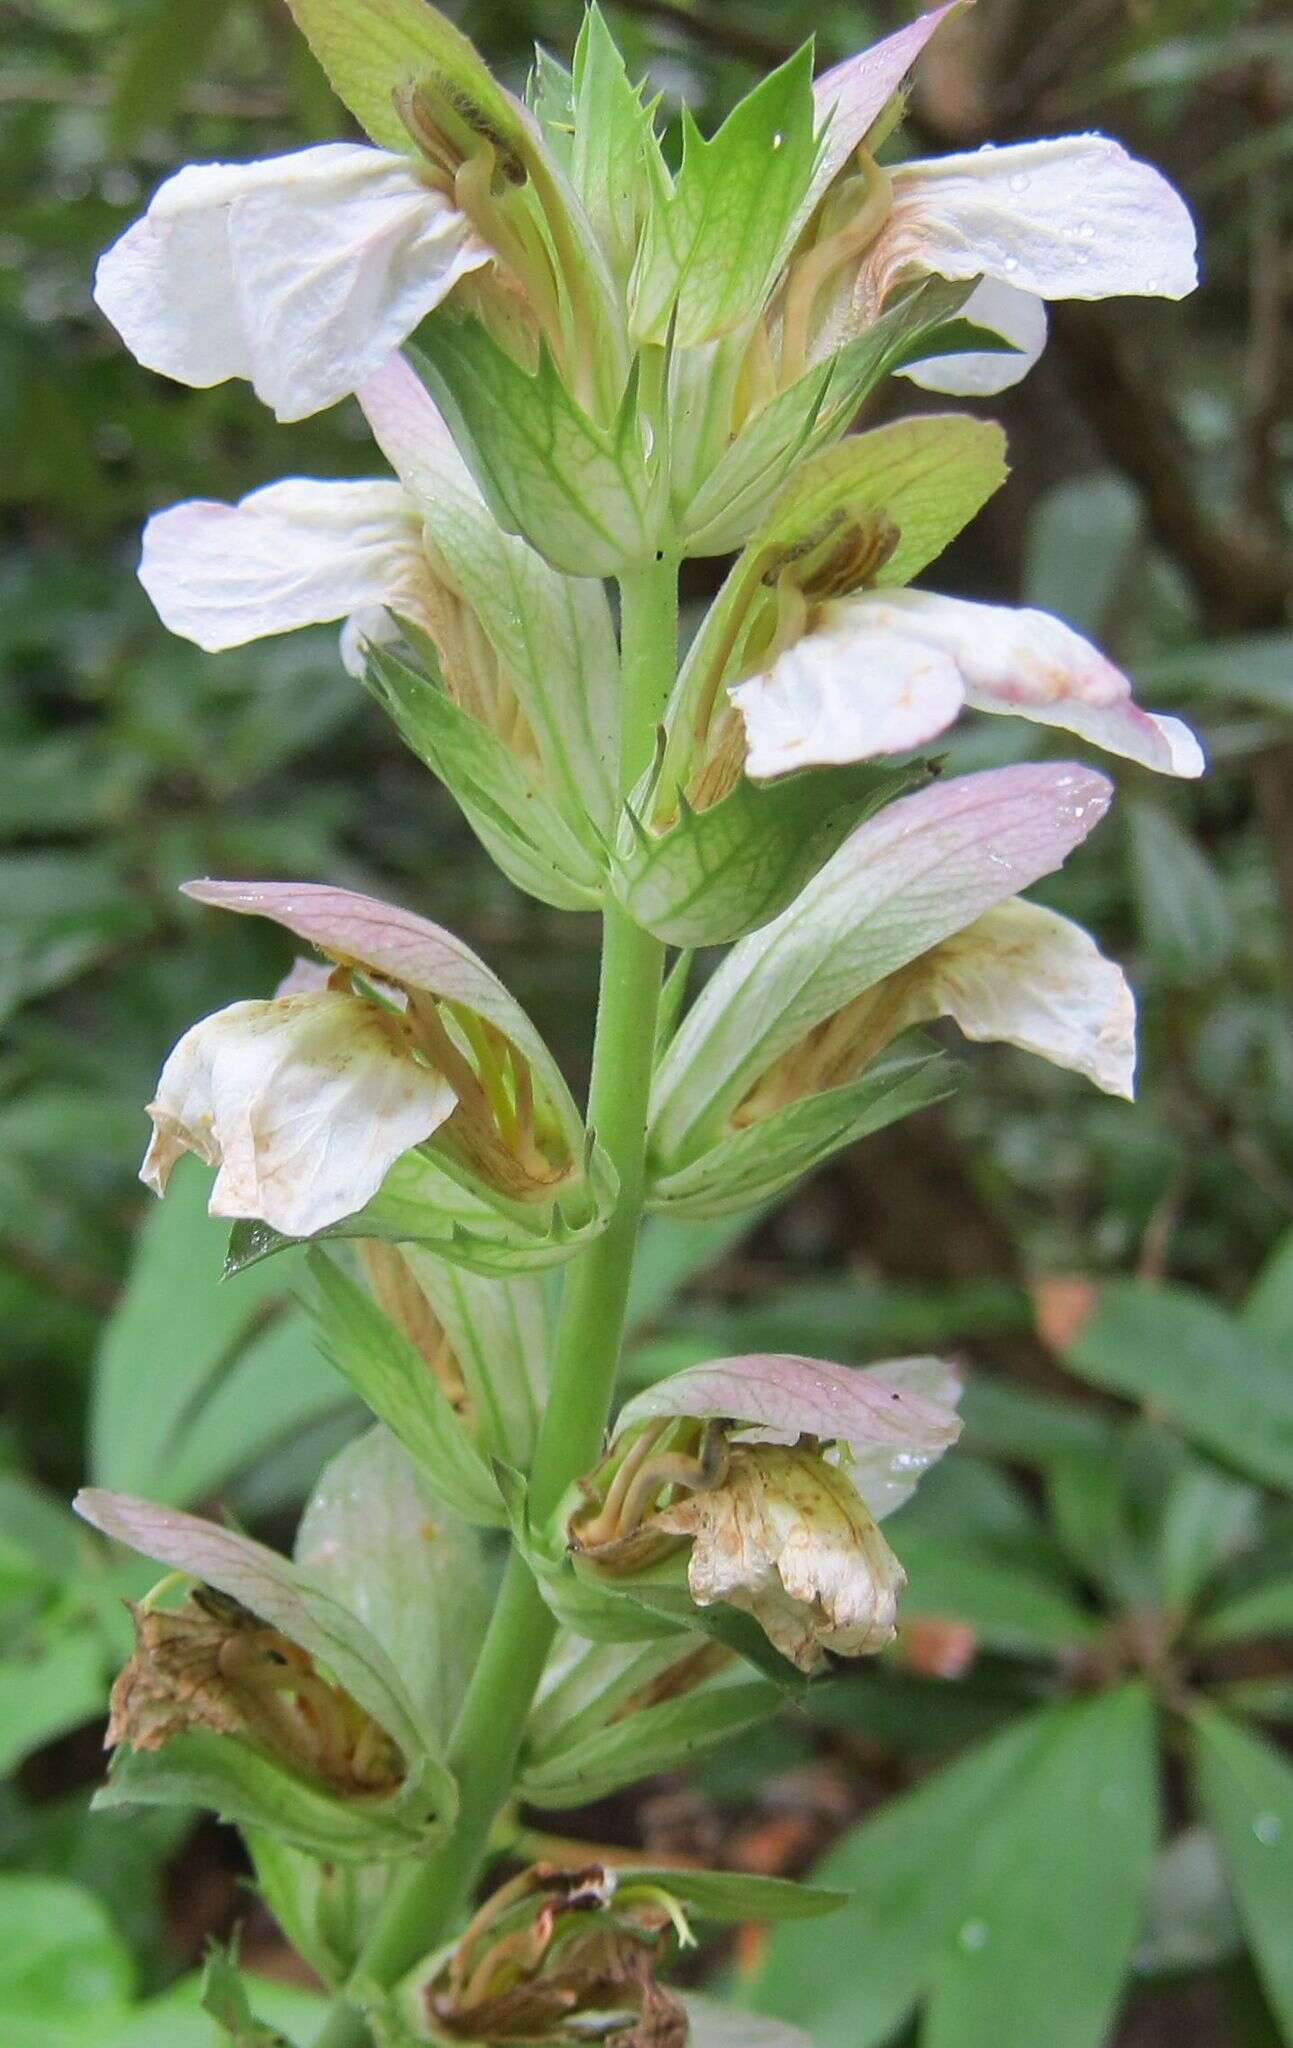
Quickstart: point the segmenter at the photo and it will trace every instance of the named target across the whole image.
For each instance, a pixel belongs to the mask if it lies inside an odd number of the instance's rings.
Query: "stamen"
[[[806,369],[812,313],[819,292],[827,280],[845,264],[860,256],[881,230],[892,206],[892,184],[888,173],[868,157],[861,162],[863,188],[860,209],[845,226],[816,245],[793,265],[784,301],[779,384],[783,390],[796,381]]]

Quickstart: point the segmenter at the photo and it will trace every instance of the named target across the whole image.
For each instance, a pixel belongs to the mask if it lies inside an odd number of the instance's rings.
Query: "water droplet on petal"
[[[1094,239],[1096,232],[1095,224],[1086,220],[1079,224],[1077,231],[1080,238],[1086,240]]]
[[[1147,276],[1144,281],[1143,289],[1145,293],[1152,294],[1157,292],[1160,288],[1160,279],[1156,276]]]
[[[1257,1816],[1253,1823],[1253,1832],[1258,1841],[1267,1846],[1273,1846],[1281,1839],[1283,1832],[1283,1824],[1279,1816],[1268,1811]]]
[[[978,1952],[986,1946],[989,1936],[989,1929],[986,1922],[979,1919],[971,1919],[964,1923],[959,1930],[958,1939],[961,1947],[968,1952]]]
[[[1012,174],[1009,180],[1010,189],[1016,193],[1024,193],[1028,188],[1028,178],[1023,172],[1017,172]]]
[[[1005,259],[1003,267],[1007,273],[1012,273],[1018,270],[1019,266],[1018,260],[1012,256]]]

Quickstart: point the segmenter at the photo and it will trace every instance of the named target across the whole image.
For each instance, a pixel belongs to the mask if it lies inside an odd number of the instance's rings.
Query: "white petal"
[[[1162,175],[1104,136],[1085,135],[975,152],[901,166],[893,174],[894,206],[883,230],[868,252],[858,284],[862,305],[873,313],[899,275],[931,271],[954,280],[990,276],[1046,299],[1096,299],[1127,294],[1181,298],[1197,285],[1195,228],[1184,202]]]
[[[419,591],[427,574],[419,518],[402,488],[396,483],[291,480],[258,489],[236,505],[200,500],[181,504],[151,518],[145,530],[139,576],[163,621],[174,632],[213,652],[305,625],[342,619],[359,609],[391,603],[417,617],[423,612]]]
[[[962,679],[967,704],[981,710],[1015,715],[1073,733],[1093,744],[1160,772],[1193,778],[1202,773],[1204,761],[1198,742],[1182,721],[1145,712],[1133,703],[1129,679],[1088,641],[1053,615],[1034,609],[986,605],[923,591],[904,590],[846,600],[858,625],[864,619],[877,633],[910,635],[953,660]]]
[[[484,498],[459,452],[444,419],[417,374],[397,352],[358,388],[357,397],[376,441],[413,500],[420,505],[437,505],[447,498],[468,499],[477,511],[484,511]]]
[[[457,1099],[443,1078],[410,1056],[397,1018],[346,992],[319,992],[233,1005],[193,1026],[166,1061],[150,1111],[155,1129],[140,1175],[160,1195],[176,1158],[188,1150],[218,1171],[208,1206],[212,1215],[261,1219],[291,1237],[308,1236],[364,1207],[398,1157],[430,1136],[453,1111]]]
[[[354,391],[464,275],[490,259],[457,208],[422,182],[404,158],[357,144],[329,144],[250,164],[188,166],[160,188],[146,214],[102,257],[96,281],[96,299],[142,364],[187,384],[206,386],[244,375],[282,420],[304,418]]]
[[[1102,955],[1092,938],[1080,927],[1046,908],[1015,898],[1000,905],[931,952],[911,970],[912,990],[903,1025],[948,1015],[971,1040],[1006,1042],[1080,1074],[1108,1093],[1134,1099],[1136,1005],[1121,969]]]
[[[962,309],[960,317],[984,327],[1013,345],[1014,352],[979,352],[928,358],[905,366],[898,372],[924,389],[964,396],[989,396],[1020,382],[1041,355],[1047,338],[1047,317],[1042,300],[990,276],[980,280]]]
[[[729,692],[744,721],[747,748],[746,771],[753,780],[765,780],[807,767],[854,762],[917,748],[945,730],[963,709],[964,691],[956,663],[940,650],[902,632],[878,630],[867,617],[858,628],[846,602],[828,608],[832,622],[808,634],[776,659],[771,669],[736,686]]]
[[[878,1522],[895,1511],[910,1498],[923,1474],[942,1454],[942,1448],[917,1441],[913,1434],[901,1448],[869,1444],[854,1436],[843,1462],[867,1509]],[[933,1356],[884,1362],[864,1370],[870,1384],[897,1394],[906,1402],[915,1397],[947,1411],[955,1411],[962,1391],[962,1378],[954,1365]]]

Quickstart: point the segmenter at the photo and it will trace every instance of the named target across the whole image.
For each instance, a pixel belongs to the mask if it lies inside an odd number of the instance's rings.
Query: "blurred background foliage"
[[[1103,642],[1156,707],[1179,709],[1203,731],[1213,769],[1202,785],[1167,788],[1123,763],[1116,817],[1048,893],[1128,966],[1143,1008],[1141,1098],[1132,1110],[1017,1054],[975,1052],[961,1097],[849,1155],[750,1232],[655,1233],[642,1275],[634,1376],[721,1348],[780,1347],[858,1360],[938,1346],[970,1368],[968,1441],[903,1518],[912,1589],[899,1653],[710,1763],[570,1819],[570,1831],[792,1873],[821,1857],[858,1893],[848,1916],[708,1958],[739,1990],[815,2028],[824,2048],[868,2048],[918,2023],[925,2048],[1163,2042],[1183,2027],[1205,2048],[1293,2040],[1293,1781],[1284,1746],[1293,1717],[1293,411],[1293,27],[1278,0],[980,0],[930,46],[902,146],[927,153],[1095,126],[1162,165],[1199,215],[1206,285],[1192,302],[1055,308],[1052,346],[1026,385],[989,405],[1010,431],[1013,482],[941,565],[940,588],[1045,605]],[[229,1508],[283,1540],[323,1460],[359,1421],[305,1337],[281,1265],[219,1290],[220,1243],[193,1175],[141,1241],[141,1107],[169,1045],[199,1013],[270,988],[285,959],[276,936],[185,904],[175,885],[193,873],[326,876],[392,895],[461,930],[514,984],[577,1079],[588,1051],[596,930],[516,897],[339,663],[327,631],[210,658],[166,636],[132,578],[141,521],[183,496],[233,497],[284,474],[365,475],[373,462],[356,409],[278,428],[239,384],[196,394],[141,372],[89,304],[92,262],[180,161],[270,154],[349,131],[277,0],[0,0],[0,510],[7,536],[0,575],[0,1285],[5,1411],[0,1437],[0,1815],[0,2036],[22,2048],[181,2048],[213,2038],[182,1973],[241,1917],[250,1959],[281,1978],[292,1964],[245,1890],[233,1842],[160,1816],[87,1818],[106,1681],[121,1650],[123,1578],[80,1537],[61,1505],[81,1475]],[[811,32],[826,63],[905,19],[903,6],[836,0],[639,0],[607,10],[633,69],[712,124],[759,69]],[[536,37],[567,58],[579,21],[570,0],[470,0],[455,16],[518,89]],[[956,736],[954,765],[988,765],[1044,745],[1038,730],[991,721]],[[926,402],[903,386],[882,401],[893,412]]]

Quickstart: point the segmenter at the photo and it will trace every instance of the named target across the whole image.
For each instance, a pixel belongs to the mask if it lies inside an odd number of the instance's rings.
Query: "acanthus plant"
[[[1194,235],[1182,202],[1156,172],[1095,135],[886,166],[907,73],[948,6],[813,81],[807,49],[761,83],[708,141],[686,117],[675,169],[596,11],[586,15],[571,71],[542,55],[522,104],[424,0],[288,0],[298,24],[373,145],[339,143],[258,164],[186,168],[101,262],[96,296],[142,363],[196,387],[244,376],[284,420],[356,394],[395,478],[270,484],[236,505],[182,504],[149,522],[140,575],[166,623],[209,650],[320,621],[342,622],[342,653],[522,890],[603,919],[601,994],[586,1118],[530,1020],[480,959],[426,919],[320,883],[193,883],[199,901],[277,920],[312,950],[283,987],[195,1024],[161,1075],[145,1176],[160,1194],[181,1150],[216,1170],[211,1211],[232,1219],[231,1268],[310,1238],[320,1342],[381,1425],[345,1455],[348,1513],[332,1526],[328,1474],[304,1522],[297,1564],[193,1518],[110,1495],[83,1499],[87,1518],[173,1572],[137,1615],[138,1649],[114,1696],[112,1801],[205,1801],[245,1827],[266,1899],[337,1996],[319,2048],[382,2040],[718,2042],[723,2016],[658,1981],[688,1914],[817,1911],[817,1895],[708,1874],[523,1873],[468,1919],[509,1802],[577,1804],[658,1763],[662,1701],[677,1755],[766,1715],[831,1660],[878,1652],[895,1634],[903,1569],[878,1523],[957,1436],[955,1374],[934,1359],[857,1370],[792,1356],[721,1359],[666,1380],[611,1416],[634,1246],[645,1209],[708,1217],[764,1202],[847,1142],[944,1094],[952,1069],[913,1027],[943,1017],[1131,1093],[1135,1006],[1121,973],[1080,929],[1019,893],[1060,866],[1108,808],[1110,784],[1090,766],[1058,760],[945,779],[926,751],[965,709],[1017,714],[1169,774],[1201,772],[1189,731],[1138,709],[1120,672],[1059,620],[909,588],[1005,478],[1000,431],[956,412],[849,431],[890,372],[947,393],[1003,389],[1041,352],[1047,299],[1191,290]],[[391,1644],[390,1571],[360,1537],[364,1483],[408,1504],[413,1547],[425,1502],[512,1543],[479,1658],[449,1703]],[[680,560],[737,557],[681,668],[676,623]],[[689,1007],[691,948],[732,946]],[[561,1268],[560,1313],[551,1318],[543,1269]],[[451,1611],[464,1571],[428,1595]]]

